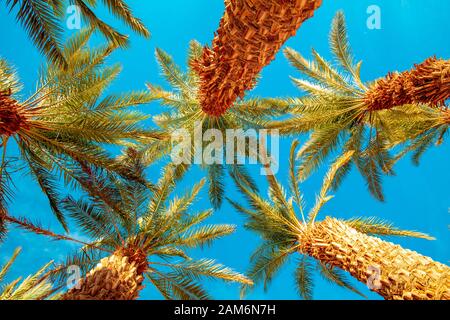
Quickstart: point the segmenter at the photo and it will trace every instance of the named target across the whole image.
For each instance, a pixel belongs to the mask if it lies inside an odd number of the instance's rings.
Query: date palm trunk
[[[62,296],[62,300],[136,300],[139,296],[140,291],[143,289],[144,273],[147,267],[146,256],[138,250],[118,250],[112,255],[101,260],[99,264],[86,275],[77,285]]]
[[[16,133],[18,130],[26,125],[26,119],[18,102],[11,98],[10,93],[6,92],[0,92],[0,136],[7,135],[5,136],[10,136]]]
[[[450,60],[445,60],[433,58],[429,58],[422,63],[415,66],[412,70],[399,73],[394,73],[390,74],[384,78],[377,80],[369,89],[366,93],[364,98],[368,111],[373,111],[387,109],[391,109],[394,107],[409,104],[427,104],[433,106],[443,106],[446,100],[450,98]]]
[[[332,218],[327,219],[309,226],[305,233],[300,236],[299,242],[301,246],[300,252],[308,255],[331,267],[338,267],[348,272],[355,278],[368,285],[371,290],[390,300],[450,300],[450,268],[416,252],[404,249],[398,245],[358,232],[343,222]]]
[[[226,9],[213,42],[212,49],[205,47],[201,58],[194,62],[192,66],[200,76],[200,87],[199,98],[204,112],[212,116],[219,116],[225,113],[234,103],[238,97],[242,98],[245,92],[254,87],[256,78],[263,68],[271,62],[283,44],[294,35],[303,22],[313,16],[314,12],[321,4],[322,0],[226,0]]]

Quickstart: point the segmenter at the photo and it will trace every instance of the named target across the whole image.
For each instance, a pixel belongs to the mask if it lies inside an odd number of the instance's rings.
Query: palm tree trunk
[[[62,300],[134,300],[138,298],[140,292],[143,288],[142,284],[144,279],[143,274],[147,267],[145,255],[144,257],[138,252],[130,255],[128,251],[118,250],[112,255],[101,260],[99,264],[82,279],[80,281],[78,286],[70,290],[62,296]]]
[[[390,300],[410,300],[414,299],[433,300],[450,300],[450,268],[429,258],[386,241],[360,233],[343,222],[332,218],[328,218],[322,222],[316,223],[308,228],[305,233],[300,236],[299,242],[301,246],[300,252],[308,255],[332,267],[338,267],[348,272],[358,280],[368,285],[371,290]]]
[[[200,99],[203,111],[212,116],[219,116],[225,113],[234,103],[238,97],[243,97],[244,93],[254,87],[256,78],[264,66],[268,65],[274,58],[281,47],[290,37],[294,35],[303,22],[313,16],[314,11],[321,5],[322,0],[226,0],[226,10],[214,39],[212,49],[205,47],[201,58],[193,63],[192,66],[200,76]]]
[[[368,111],[373,111],[386,109],[390,109],[394,107],[409,104],[427,104],[433,106],[443,106],[446,100],[450,98],[450,60],[445,60],[433,58],[429,58],[422,63],[417,65],[410,71],[390,74],[374,83],[365,95],[364,99],[367,106]]]
[[[10,97],[11,93],[5,92],[0,92],[0,136],[3,135],[10,136],[17,132],[21,127],[25,126],[26,122],[26,119],[24,115],[22,115],[20,106],[15,100]]]

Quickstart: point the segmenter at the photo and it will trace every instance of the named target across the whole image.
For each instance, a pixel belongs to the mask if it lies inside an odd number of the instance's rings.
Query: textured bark
[[[373,111],[387,109],[407,104],[427,104],[433,106],[443,106],[446,100],[450,98],[450,60],[446,60],[430,58],[420,64],[416,65],[414,69],[400,73],[393,73],[375,82],[375,83],[365,95],[365,102],[369,111]]]
[[[404,249],[398,245],[370,236],[361,233],[350,227],[343,222],[335,219],[328,218],[322,222],[315,223],[301,236],[299,240],[302,247],[300,251],[332,267],[338,267],[350,273],[353,277],[366,284],[374,284],[369,288],[387,299],[391,300],[450,300],[450,268],[427,257],[421,255],[416,252]]]
[[[26,118],[23,114],[22,108],[20,106],[17,101],[11,98],[10,93],[6,92],[0,92],[0,135],[5,135],[10,136],[14,134],[21,128],[26,126]]]
[[[125,250],[119,250],[112,255],[101,260],[99,264],[84,277],[79,283],[78,289],[75,287],[62,296],[62,300],[134,300],[138,298],[140,292],[143,288],[143,282],[144,278],[143,274],[147,267],[146,259],[145,255],[135,251],[131,254]]]
[[[238,97],[242,98],[245,92],[253,88],[255,84],[255,79],[262,69],[272,61],[281,47],[294,34],[304,21],[313,16],[314,12],[321,4],[322,0],[226,0],[226,9],[213,42],[212,49],[205,47],[201,58],[193,63],[192,66],[200,76],[200,91],[199,96],[203,111],[212,116],[219,116],[226,112],[234,103]]]

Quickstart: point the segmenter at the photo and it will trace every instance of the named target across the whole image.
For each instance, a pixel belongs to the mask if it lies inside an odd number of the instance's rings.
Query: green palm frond
[[[296,287],[299,294],[304,300],[313,300],[313,294],[314,284],[313,280],[314,266],[310,258],[306,256],[302,256],[298,261],[294,276],[295,282]]]
[[[341,66],[351,74],[355,83],[359,86],[364,90],[366,87],[362,82],[360,76],[360,72],[361,62],[355,65],[347,35],[347,31],[346,27],[345,18],[343,12],[339,11],[336,15],[332,24],[332,28],[330,36],[330,40],[331,48],[334,54]]]
[[[130,108],[149,103],[153,99],[147,91],[105,95],[105,91],[117,76],[121,69],[119,65],[110,67],[105,65],[105,60],[116,47],[111,45],[102,46],[97,48],[88,48],[87,44],[92,34],[92,30],[86,29],[70,38],[63,50],[63,54],[69,62],[66,69],[51,63],[41,68],[36,92],[24,101],[17,101],[19,115],[25,120],[9,139],[2,139],[2,152],[6,151],[7,143],[16,143],[19,148],[21,161],[29,168],[29,172],[47,197],[51,208],[62,225],[67,228],[60,206],[62,198],[59,194],[60,181],[58,177],[62,177],[65,184],[72,187],[93,189],[91,185],[84,178],[83,167],[90,166],[103,169],[127,178],[134,179],[119,159],[115,159],[105,150],[108,145],[128,146],[143,143],[151,143],[155,140],[164,139],[164,134],[154,130],[145,130],[140,124],[148,117]],[[0,83],[2,91],[17,95],[20,86],[14,71],[4,60],[0,60]],[[3,171],[1,182],[5,186],[6,177]],[[10,158],[9,153],[4,158],[7,162]]]
[[[265,290],[267,290],[273,279],[280,270],[284,264],[286,264],[290,257],[292,253],[293,249],[289,248],[282,249],[270,247],[265,247],[252,257],[252,265],[247,274],[255,283],[262,282]],[[241,294],[245,295],[248,290],[249,286],[247,285],[242,288]]]
[[[370,235],[385,236],[396,236],[407,237],[420,238],[428,240],[434,240],[434,238],[426,234],[420,232],[404,230],[400,230],[391,223],[376,217],[361,217],[359,218],[355,218],[345,221],[348,225],[362,233]]]
[[[236,228],[234,225],[206,225],[196,228],[192,229],[181,236],[181,238],[178,242],[180,246],[191,248],[200,247],[211,245],[213,241],[225,236],[229,235],[235,232]]]
[[[7,62],[4,58],[0,57],[0,92],[6,92],[10,91],[13,95],[21,91],[22,87],[19,77],[16,70]]]
[[[17,9],[16,19],[23,27],[27,32],[29,36],[37,47],[53,62],[61,66],[65,66],[66,62],[61,51],[61,40],[63,31],[59,18],[63,13],[61,6],[52,6],[48,1],[42,0],[6,0],[6,5],[10,11]]]
[[[199,260],[194,260],[186,261],[180,264],[171,264],[169,267],[176,273],[187,278],[195,280],[201,277],[206,277],[212,279],[220,279],[231,282],[238,282],[243,283],[250,285],[253,283],[249,279],[241,274],[236,272],[229,268],[217,263],[213,260],[207,259],[201,259]]]
[[[201,286],[200,279],[219,279],[230,282],[244,283],[248,285],[252,283],[247,277],[209,259],[192,259],[187,250],[201,248],[235,231],[235,226],[222,224],[203,224],[213,214],[212,210],[191,214],[190,208],[200,193],[205,181],[200,182],[182,196],[178,197],[173,195],[176,185],[186,172],[184,167],[170,164],[164,169],[157,185],[127,180],[120,176],[99,170],[92,170],[88,167],[83,168],[85,177],[81,177],[86,184],[94,184],[96,188],[84,188],[85,196],[78,201],[69,196],[62,202],[62,207],[67,214],[77,225],[82,233],[89,237],[89,243],[54,233],[24,219],[8,217],[8,221],[26,230],[57,240],[70,241],[82,246],[81,251],[56,267],[51,273],[53,279],[59,284],[67,280],[67,275],[63,274],[67,267],[74,264],[80,266],[84,275],[103,258],[123,248],[140,250],[147,255],[148,263],[147,278],[166,299],[184,298],[189,299],[204,299],[209,297]],[[137,152],[129,152],[128,158],[122,157],[123,161],[136,164],[135,170],[142,170],[140,161],[131,158],[144,156]]]
[[[132,12],[131,9],[124,0],[103,0],[103,3],[105,3],[109,9],[115,16],[121,20],[126,24],[134,31],[139,34],[145,37],[151,36],[148,30],[140,19],[135,17]]]
[[[329,195],[329,191],[330,191],[337,172],[341,167],[346,165],[351,159],[353,155],[352,150],[337,159],[333,164],[330,169],[327,173],[324,180],[321,190],[317,198],[315,206],[313,207],[308,216],[310,223],[314,223],[323,206],[333,198]]]
[[[177,273],[169,273],[167,274],[156,271],[153,273],[147,273],[147,277],[152,284],[159,290],[165,299],[170,300],[207,300],[211,298],[208,294],[198,282],[187,277],[181,275]]]
[[[214,164],[207,167],[209,187],[209,195],[211,202],[213,206],[216,210],[220,208],[222,204],[225,187],[224,180],[225,170],[223,166],[218,164]]]
[[[346,276],[342,270],[326,265],[318,261],[317,265],[321,275],[325,279],[332,283],[349,290],[365,298],[368,298],[358,290],[353,286],[352,286]]]
[[[347,33],[347,29],[343,12],[338,12],[333,20],[329,40],[331,51],[334,57],[334,62],[329,62],[313,49],[311,59],[306,58],[291,48],[284,49],[284,54],[292,66],[302,74],[303,78],[292,78],[293,84],[307,94],[299,98],[285,99],[290,106],[290,117],[268,122],[268,127],[278,129],[281,134],[292,136],[310,132],[310,138],[300,152],[301,164],[300,173],[306,178],[319,168],[328,158],[336,153],[343,154],[354,150],[353,158],[336,173],[336,179],[333,183],[333,188],[337,189],[354,165],[365,180],[369,191],[378,200],[383,201],[382,176],[394,174],[393,168],[397,161],[410,152],[416,165],[424,152],[434,145],[440,145],[445,139],[448,128],[450,116],[447,107],[439,108],[423,105],[410,105],[398,106],[392,109],[371,111],[367,108],[366,94],[370,89],[371,84],[365,84],[361,78],[361,62],[357,63],[352,53]],[[400,150],[396,156],[391,155],[395,151]]]
[[[25,279],[19,278],[9,283],[3,284],[2,283],[6,274],[7,274],[20,253],[21,249],[19,248],[14,251],[13,255],[10,259],[4,266],[0,267],[0,284],[2,284],[0,293],[0,300],[37,300],[54,299],[58,297],[54,293],[53,284],[49,281],[47,272],[50,266],[54,262],[50,262],[39,270],[33,275],[29,276]]]
[[[41,52],[43,52],[51,62],[61,67],[67,67],[69,61],[65,55],[66,50],[62,48],[63,22],[66,2],[62,0],[47,1],[43,0],[6,0],[5,5],[11,11],[15,10],[17,20],[27,32],[31,39]],[[97,5],[97,1],[83,0],[74,0],[69,3],[76,5],[84,21],[88,23],[90,27],[98,30],[111,42],[119,46],[126,46],[128,43],[128,37],[120,33],[108,24],[98,18],[93,10]],[[141,20],[135,17],[126,2],[122,0],[105,0],[101,1],[106,5],[112,14],[122,21],[137,33],[145,37],[149,37],[150,33]]]

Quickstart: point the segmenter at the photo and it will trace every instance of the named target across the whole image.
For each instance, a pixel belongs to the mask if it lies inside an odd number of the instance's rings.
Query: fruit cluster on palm
[[[387,299],[450,299],[450,269],[446,265],[378,238],[389,236],[432,238],[419,232],[400,230],[377,218],[317,219],[325,204],[331,199],[330,190],[338,186],[354,164],[365,178],[371,192],[382,201],[381,174],[392,174],[395,162],[413,150],[416,161],[432,143],[442,143],[450,123],[450,113],[445,105],[450,93],[450,65],[448,61],[430,58],[410,71],[391,74],[372,83],[363,82],[360,75],[361,63],[355,63],[349,47],[343,13],[337,13],[329,40],[339,66],[335,67],[313,50],[314,61],[309,61],[292,49],[284,50],[289,61],[310,80],[294,79],[294,83],[308,94],[300,98],[284,99],[245,98],[245,92],[255,86],[258,74],[273,58],[284,43],[321,4],[321,0],[262,1],[258,0],[227,0],[225,12],[210,50],[194,40],[190,44],[186,71],[182,70],[167,53],[157,48],[156,56],[169,90],[148,83],[148,91],[108,95],[105,90],[120,72],[120,65],[107,66],[105,61],[116,48],[125,45],[127,38],[96,17],[88,5],[95,7],[96,1],[73,0],[91,27],[80,31],[62,46],[59,23],[65,1],[7,0],[6,6],[18,9],[17,17],[50,62],[41,69],[36,92],[24,101],[19,94],[21,87],[16,71],[4,59],[0,59],[0,241],[8,224],[57,241],[70,241],[81,247],[63,263],[48,265],[21,283],[17,280],[5,286],[0,299],[136,300],[145,285],[151,285],[166,299],[210,299],[199,279],[218,279],[242,284],[244,296],[254,283],[263,282],[266,288],[290,256],[299,255],[295,278],[300,295],[307,299],[312,298],[312,272],[316,269],[331,282],[363,295],[351,285],[344,271]],[[209,163],[200,155],[207,176],[181,197],[173,195],[177,184],[185,177],[199,148],[203,151],[211,141],[203,137],[209,129],[216,129],[226,137],[227,130],[276,129],[286,135],[312,134],[300,149],[296,140],[290,150],[289,195],[271,171],[266,156],[251,150],[250,139],[244,139],[243,149],[235,150],[232,163],[228,163],[229,154],[218,155],[223,161]],[[228,199],[234,208],[248,218],[247,228],[261,235],[263,243],[253,256],[247,277],[209,259],[192,259],[190,250],[204,247],[234,232],[235,225],[202,224],[214,213],[213,209],[193,213],[191,208],[207,179],[209,184],[209,197],[214,209],[221,207],[225,192],[224,178],[227,170],[250,205],[240,205],[233,199]],[[26,167],[48,199],[51,209],[67,232],[71,221],[86,236],[85,240],[43,228],[29,218],[9,215],[8,206],[13,199],[14,174],[22,167]],[[160,179],[155,183],[148,182],[145,170],[175,150],[171,134],[181,129],[191,138],[199,135],[202,142],[190,141],[188,162],[164,164]],[[315,205],[306,214],[300,184],[336,150],[340,155],[327,174]],[[148,36],[147,29],[122,0],[104,0],[104,4],[137,33]],[[238,158],[253,158],[262,163],[268,178],[269,200],[261,196],[257,185]],[[157,130],[144,129],[140,123],[149,117],[129,108],[156,101],[169,110],[153,117]],[[92,49],[87,45],[96,28],[110,41],[106,45]],[[82,276],[67,291],[68,268],[75,265],[81,268]],[[82,195],[62,197],[61,184]],[[16,257],[17,251],[0,273],[0,283]],[[17,146],[20,156],[17,160],[8,151],[12,143]],[[114,156],[107,146],[123,147],[122,155]],[[401,150],[395,157],[392,150],[400,146]]]

